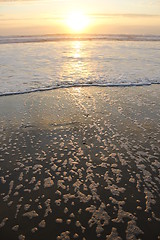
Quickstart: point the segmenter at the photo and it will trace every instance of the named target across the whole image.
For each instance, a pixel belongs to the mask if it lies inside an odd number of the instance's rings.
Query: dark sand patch
[[[0,144],[0,240],[25,239],[29,240],[84,239],[90,240],[99,239],[156,239],[160,238],[160,202],[160,116],[160,87],[157,85],[148,87],[112,88],[85,87],[81,88],[62,89],[45,92],[14,96],[0,97]]]

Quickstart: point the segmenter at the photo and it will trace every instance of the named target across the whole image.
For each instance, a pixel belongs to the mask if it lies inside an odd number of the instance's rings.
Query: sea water
[[[126,86],[160,84],[160,36],[122,35],[84,35],[80,36],[70,35],[47,35],[45,36],[0,36],[0,95],[4,95],[44,90],[62,87],[93,85],[104,86]]]

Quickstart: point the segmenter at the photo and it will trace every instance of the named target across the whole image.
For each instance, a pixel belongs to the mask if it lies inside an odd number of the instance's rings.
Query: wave
[[[153,82],[151,83],[146,82],[142,83],[118,83],[112,84],[114,83],[100,84],[96,83],[92,84],[83,84],[65,85],[61,85],[44,88],[41,88],[33,89],[22,91],[12,92],[8,92],[0,93],[0,97],[14,95],[18,95],[31,93],[40,92],[49,91],[57,89],[67,88],[80,87],[133,87],[144,86],[159,85],[160,83],[160,82]]]
[[[0,44],[20,43],[24,43],[43,42],[47,42],[66,41],[97,41],[101,40],[108,41],[160,41],[160,35],[130,35],[118,34],[110,35],[112,34],[106,35],[107,34],[95,35],[77,35],[69,34],[71,35],[65,34],[61,34],[57,35],[48,35],[20,36],[0,36]]]

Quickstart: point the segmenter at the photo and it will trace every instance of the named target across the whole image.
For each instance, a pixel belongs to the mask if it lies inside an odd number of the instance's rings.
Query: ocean
[[[46,90],[63,87],[92,85],[97,86],[132,86],[158,84],[160,83],[160,36],[128,35],[83,35],[79,36],[75,35],[47,35],[43,36],[0,36],[0,95],[7,95]]]
[[[160,81],[160,36],[96,35],[85,36],[61,35],[50,35],[48,36],[36,36],[0,37],[0,182],[0,240],[74,240],[108,240],[112,239],[121,240],[129,240],[133,239],[152,240],[160,239],[160,120],[160,89],[159,85]],[[90,86],[88,87],[74,87],[72,86]]]

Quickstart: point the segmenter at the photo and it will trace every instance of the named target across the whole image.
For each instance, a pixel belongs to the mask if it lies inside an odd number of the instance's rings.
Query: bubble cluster
[[[0,229],[0,240],[27,239],[47,240],[54,239],[60,240],[71,239],[95,240],[128,239],[158,239],[160,232],[159,198],[160,194],[160,127],[159,118],[160,114],[159,101],[159,88],[153,87],[121,88],[100,88],[96,87],[63,89],[45,93],[36,93],[16,96],[0,97],[0,104],[1,110],[0,115],[0,137],[1,141],[0,152],[0,202],[1,206]],[[148,230],[152,227],[153,231]]]

